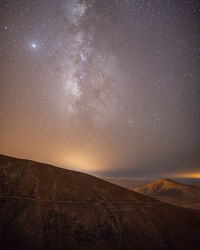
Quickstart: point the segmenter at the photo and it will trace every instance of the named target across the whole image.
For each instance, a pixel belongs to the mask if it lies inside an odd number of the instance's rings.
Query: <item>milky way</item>
[[[0,2],[0,11],[1,22],[0,31],[0,144],[0,152],[9,155],[43,161],[65,167],[69,167],[106,176],[119,176],[140,177],[194,174],[200,172],[200,139],[199,135],[200,121],[199,113],[200,103],[200,35],[199,31],[200,15],[200,2],[193,0],[143,1],[135,0],[114,1],[108,0],[66,0],[38,1],[12,0]]]
[[[94,16],[95,9],[93,8],[94,2],[89,3],[77,1],[73,1],[67,4],[64,2],[62,15],[65,19],[66,23],[61,27],[62,29],[58,35],[57,39],[54,44],[56,55],[61,50],[61,56],[59,57],[57,62],[62,75],[64,99],[64,103],[62,104],[63,112],[67,117],[68,120],[72,119],[79,123],[84,120],[85,116],[90,123],[90,126],[101,127],[110,122],[115,122],[115,118],[120,111],[119,98],[124,86],[119,71],[120,71],[117,59],[114,54],[94,46],[96,37],[95,26],[95,22],[104,17],[100,15],[98,17]],[[61,47],[58,46],[62,40]],[[79,129],[83,127],[82,125]]]

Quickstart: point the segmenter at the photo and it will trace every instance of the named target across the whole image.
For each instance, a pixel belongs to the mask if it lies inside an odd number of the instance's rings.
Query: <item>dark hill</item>
[[[13,195],[34,198],[57,200],[78,201],[152,201],[154,200],[145,196],[118,186],[102,180],[93,176],[78,172],[64,169],[41,163],[25,160],[17,159],[0,155],[0,178],[1,182],[0,183],[1,187],[0,192],[6,195]]]
[[[102,249],[194,249],[199,249],[200,218],[198,213],[188,209],[175,207],[118,186],[89,175],[59,168],[44,164],[31,161],[17,159],[0,155],[0,249],[18,249],[22,250],[41,249],[81,249]]]

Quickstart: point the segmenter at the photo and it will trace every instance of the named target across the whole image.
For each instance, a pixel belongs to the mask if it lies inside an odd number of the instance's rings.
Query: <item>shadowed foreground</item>
[[[180,208],[160,202],[156,200],[107,182],[89,175],[73,171],[62,169],[48,165],[30,161],[17,159],[0,155],[0,249],[85,249],[200,249],[199,237],[200,231],[200,217],[198,213],[188,209]]]

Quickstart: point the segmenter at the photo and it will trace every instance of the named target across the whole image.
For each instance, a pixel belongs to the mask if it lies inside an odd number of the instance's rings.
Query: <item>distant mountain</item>
[[[175,178],[176,181],[184,184],[190,185],[194,185],[200,187],[200,178]]]
[[[132,190],[135,187],[142,186],[147,184],[151,182],[150,180],[144,179],[135,179],[131,178],[133,179],[113,178],[105,178],[103,179],[114,184],[127,188]]]
[[[174,204],[191,207],[194,208],[200,208],[200,187],[199,187],[192,185],[188,185],[180,183],[179,182],[168,179],[161,179],[141,187],[139,187],[133,188],[134,191],[153,197],[155,197],[161,200],[169,202],[173,204]]]
[[[37,249],[42,250],[54,250],[60,249],[64,250],[85,249],[90,250],[115,249],[119,250],[138,249],[200,249],[199,235],[200,231],[200,214],[195,211],[166,204],[157,200],[110,183],[89,175],[27,160],[22,160],[0,155],[0,249],[7,250],[33,250]]]

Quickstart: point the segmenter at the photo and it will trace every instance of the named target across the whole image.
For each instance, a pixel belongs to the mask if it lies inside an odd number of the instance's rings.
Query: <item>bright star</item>
[[[34,43],[31,44],[32,48],[36,48],[36,44]]]

